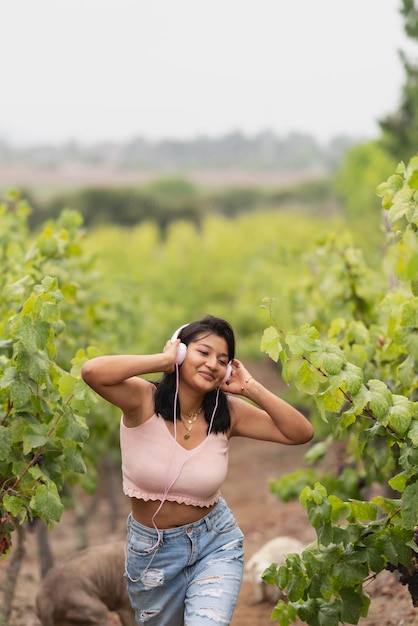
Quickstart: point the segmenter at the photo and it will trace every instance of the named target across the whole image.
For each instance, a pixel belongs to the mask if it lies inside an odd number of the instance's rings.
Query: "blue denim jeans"
[[[129,597],[134,610],[137,623],[155,626],[194,626],[229,625],[241,586],[243,570],[243,535],[222,496],[214,509],[201,519],[188,525],[160,531],[160,540],[157,547],[152,550],[157,540],[157,530],[138,523],[132,516],[128,517],[125,576],[127,580]]]

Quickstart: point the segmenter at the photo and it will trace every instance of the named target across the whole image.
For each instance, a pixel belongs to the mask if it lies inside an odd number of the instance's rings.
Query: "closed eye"
[[[204,356],[208,356],[209,355],[209,351],[200,349],[198,349],[198,352]],[[224,359],[218,359],[218,363],[223,366],[226,367],[227,365],[227,361]]]

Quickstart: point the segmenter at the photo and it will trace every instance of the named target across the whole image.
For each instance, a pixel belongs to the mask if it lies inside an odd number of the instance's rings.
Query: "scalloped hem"
[[[177,503],[201,507],[209,507],[218,502],[221,493],[219,492],[209,500],[198,500],[180,495],[168,494],[164,497],[164,494],[144,493],[129,488],[123,490],[125,495],[146,501],[160,501],[164,500]]]

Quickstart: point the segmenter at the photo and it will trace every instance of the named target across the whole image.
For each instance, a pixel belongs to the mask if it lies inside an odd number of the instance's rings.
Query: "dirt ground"
[[[297,502],[283,503],[269,492],[268,481],[295,470],[303,463],[303,455],[307,447],[301,446],[295,448],[237,438],[231,442],[229,475],[222,491],[232,509],[245,536],[245,553],[247,559],[268,540],[278,535],[291,535],[309,543],[315,538],[314,532],[307,522],[306,513]],[[360,626],[418,626],[418,610],[414,609],[407,589],[401,585],[393,575],[386,571],[381,573],[367,589],[371,597],[371,606],[368,617],[359,621]],[[27,554],[14,603],[9,626],[41,626],[34,613],[34,602],[40,579],[35,537],[30,534],[27,541]],[[102,501],[97,511],[88,524],[88,540],[91,545],[124,538],[126,517],[129,507],[128,500],[121,495],[116,532],[109,533],[111,512],[107,501]],[[251,581],[244,580],[231,626],[262,626],[275,623],[270,620],[273,605],[267,602],[255,603]],[[76,549],[76,537],[74,512],[66,511],[61,521],[50,533],[52,550],[56,562]],[[7,560],[0,561],[0,586],[8,564]],[[117,626],[119,622],[115,615],[109,615],[109,626]]]
[[[179,175],[176,171],[170,172],[155,170],[117,170],[103,166],[91,167],[83,165],[77,165],[63,166],[59,169],[39,169],[18,165],[4,165],[0,170],[0,188],[7,189],[11,187],[43,189],[49,187],[53,189],[95,185],[117,186],[124,185],[137,185],[164,177]],[[309,170],[305,172],[293,169],[287,170],[241,170],[227,169],[217,170],[191,170],[185,173],[185,177],[195,184],[204,187],[233,186],[239,185],[252,186],[252,185],[265,187],[294,184],[304,180],[324,175],[322,170]]]

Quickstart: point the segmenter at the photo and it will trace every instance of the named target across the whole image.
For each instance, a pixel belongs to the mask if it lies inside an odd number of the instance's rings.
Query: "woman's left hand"
[[[250,381],[254,380],[252,375],[248,371],[245,367],[242,362],[235,358],[232,362],[232,370],[231,375],[227,381],[221,387],[224,392],[241,395],[245,395],[248,385]]]

